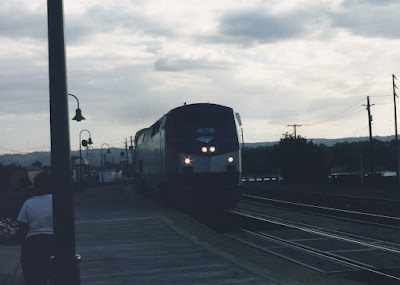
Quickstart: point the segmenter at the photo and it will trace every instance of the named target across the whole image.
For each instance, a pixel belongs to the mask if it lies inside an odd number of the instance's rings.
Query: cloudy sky
[[[120,148],[138,130],[151,124],[171,109],[185,103],[209,102],[230,106],[242,115],[245,142],[276,141],[286,132],[293,132],[292,124],[302,124],[296,131],[305,138],[335,138],[368,136],[368,119],[365,104],[369,95],[373,120],[373,135],[394,135],[394,124],[392,74],[397,74],[400,80],[400,22],[399,18],[400,2],[395,0],[267,0],[222,0],[216,1],[200,0],[100,0],[64,0],[64,8],[68,85],[68,91],[79,98],[82,111],[87,120],[80,123],[70,122],[71,149],[79,149],[79,132],[85,128],[91,132],[95,148],[104,143]],[[0,1],[0,153],[42,151],[50,149],[48,72],[47,2],[43,0]],[[76,106],[76,100],[69,96],[69,112],[72,119]],[[82,138],[87,138],[88,132],[82,132]]]

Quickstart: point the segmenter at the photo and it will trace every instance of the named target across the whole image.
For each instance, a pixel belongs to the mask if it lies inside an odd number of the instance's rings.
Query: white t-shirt
[[[32,235],[43,234],[53,234],[53,223],[52,200],[52,194],[36,196],[25,201],[17,218],[18,222],[27,223],[28,225],[28,232],[26,238]]]

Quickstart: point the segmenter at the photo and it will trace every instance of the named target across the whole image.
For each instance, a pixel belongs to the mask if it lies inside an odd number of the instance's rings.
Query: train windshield
[[[238,139],[236,126],[234,118],[233,110],[227,107],[211,105],[197,105],[193,106],[186,106],[176,110],[168,115],[167,130],[168,139],[178,145],[183,150],[194,153],[201,150],[201,146],[213,145],[221,152],[228,152],[237,150],[238,146]]]

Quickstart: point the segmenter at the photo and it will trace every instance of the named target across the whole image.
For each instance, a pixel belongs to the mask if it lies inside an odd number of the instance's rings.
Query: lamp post
[[[79,122],[83,120],[85,120],[85,119],[82,115],[81,109],[79,107],[79,102],[78,98],[75,95],[71,94],[67,94],[70,96],[74,97],[77,101],[77,106],[78,106],[76,110],[76,115],[71,119],[73,120],[77,120],[75,121]]]
[[[89,150],[90,148],[93,152],[93,147],[90,147],[89,144],[86,148],[86,156],[87,160],[89,157]],[[91,155],[92,157],[92,154]]]
[[[109,145],[107,143],[103,143],[101,146],[101,161],[102,177],[102,181],[100,182],[104,183],[104,174],[105,160],[105,156],[103,160],[103,146],[106,145],[107,145],[107,149],[108,148],[106,153],[110,153]]]
[[[93,144],[90,131],[86,130],[88,129],[84,129],[80,131],[79,138],[79,147],[80,165],[80,183],[82,183],[82,174],[83,176],[82,167],[82,156],[81,147],[84,142],[86,145],[86,147],[88,143],[89,145]],[[85,131],[89,133],[89,137],[88,141],[84,140],[83,142],[81,139],[81,133]]]
[[[78,260],[75,254],[75,235],[74,214],[72,184],[71,177],[70,138],[69,133],[67,87],[64,27],[63,0],[47,0],[47,7],[48,29],[48,50],[49,72],[50,116],[51,152],[51,174],[53,182],[53,219],[55,242],[55,270],[54,274],[55,278],[54,282],[58,285],[79,285],[80,281]]]
[[[128,174],[128,167],[129,163],[128,154],[128,142],[126,137],[125,139],[125,158],[124,169],[123,173],[124,173],[126,177]]]

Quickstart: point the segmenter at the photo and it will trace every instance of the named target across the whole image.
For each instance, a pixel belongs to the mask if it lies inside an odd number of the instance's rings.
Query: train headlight
[[[191,159],[189,158],[185,158],[184,162],[186,166],[187,165],[190,165],[191,163]]]
[[[235,160],[234,159],[231,155],[229,158],[228,156],[228,162],[231,163]]]
[[[207,147],[202,147],[202,152],[205,153],[207,152]]]
[[[213,152],[211,153],[215,152],[216,148],[212,146],[212,147],[209,148],[210,152]]]

